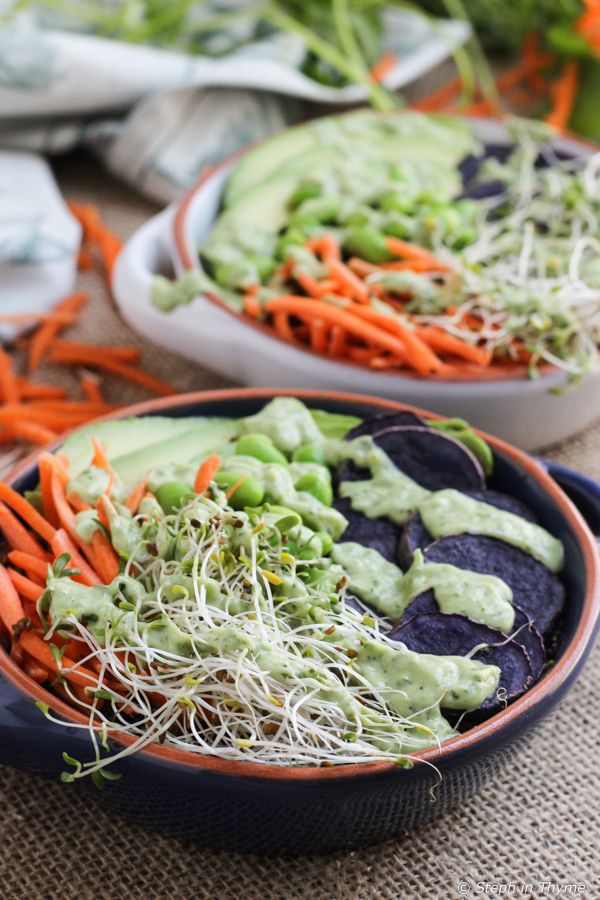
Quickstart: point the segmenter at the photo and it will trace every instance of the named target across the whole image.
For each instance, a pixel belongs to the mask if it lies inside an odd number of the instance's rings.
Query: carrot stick
[[[54,469],[53,463],[48,454],[42,454],[39,459],[38,463],[42,504],[43,516],[53,527],[58,527],[58,518],[52,497],[51,486],[51,480]]]
[[[17,379],[14,372],[12,358],[4,349],[0,348],[0,393],[4,402],[11,403],[19,403],[20,399],[20,393]]]
[[[325,353],[328,346],[328,327],[325,321],[321,319],[314,319],[309,323],[310,331],[310,343],[313,351],[319,353]]]
[[[110,532],[110,520],[107,512],[105,503],[106,495],[102,495],[97,499],[96,506],[96,510],[98,517],[100,523],[109,534]]]
[[[26,658],[24,661],[22,666],[27,675],[33,680],[40,684],[42,684],[48,680],[49,680],[49,674],[46,668],[41,665],[36,661],[30,658]]]
[[[335,237],[331,234],[324,234],[319,236],[313,237],[308,240],[305,245],[308,249],[317,254],[325,261],[332,259],[341,259],[341,253],[339,245]]]
[[[344,356],[347,348],[346,334],[343,328],[338,325],[333,325],[330,332],[329,348],[328,349],[329,355],[339,357]]]
[[[49,543],[54,533],[54,529],[51,524],[47,522],[25,497],[15,491],[7,485],[0,481],[0,499],[15,512],[41,537]]]
[[[367,319],[377,325],[391,332],[400,338],[404,346],[392,352],[399,357],[405,359],[407,365],[414,369],[420,374],[425,374],[439,370],[442,366],[441,360],[421,339],[414,331],[403,325],[400,320],[360,305],[354,308],[354,312],[358,317]]]
[[[273,325],[277,334],[285,340],[291,343],[296,343],[296,336],[290,324],[289,317],[286,313],[279,312],[274,314],[273,319]]]
[[[10,635],[12,635],[14,627],[25,618],[25,614],[21,600],[10,578],[7,570],[4,566],[0,565],[0,618]]]
[[[0,503],[0,529],[11,548],[21,550],[44,560],[48,559],[45,552],[33,536],[22,524],[4,503]]]
[[[66,353],[73,352],[78,354],[83,353],[96,355],[100,354],[116,360],[128,363],[140,361],[141,356],[141,352],[137,347],[127,345],[123,346],[96,345],[83,342],[56,339],[52,345],[52,350],[53,356],[60,356],[61,353]]]
[[[246,293],[243,301],[245,313],[253,318],[260,318],[261,312],[261,307],[259,302],[255,296],[251,293]]]
[[[77,265],[79,270],[84,271],[90,271],[93,267],[94,264],[92,255],[86,247],[81,247],[78,252],[77,261]]]
[[[49,313],[33,312],[15,313],[10,313],[0,314],[0,323],[5,324],[23,324],[44,322],[51,318],[56,319],[66,325],[75,323],[75,316],[68,314],[62,314],[54,312]]]
[[[10,429],[14,437],[23,439],[33,444],[44,445],[53,442],[58,436],[58,432],[36,422],[29,421],[25,419],[11,424]]]
[[[140,385],[159,395],[170,396],[178,392],[169,384],[160,380],[149,374],[130,365],[106,357],[98,356],[91,359],[85,354],[80,354],[73,352],[68,353],[69,358],[57,358],[53,353],[51,357],[52,361],[59,362],[69,365],[84,365],[94,368],[103,369],[124,379]]]
[[[221,458],[216,454],[211,454],[205,461],[200,464],[194,482],[194,491],[199,494],[204,493],[212,482],[221,465]]]
[[[396,55],[391,52],[385,52],[376,64],[371,68],[369,73],[372,80],[378,83],[382,82],[396,64]]]
[[[577,61],[569,60],[564,65],[560,77],[552,87],[553,103],[552,109],[546,118],[547,123],[561,130],[566,129],[572,112],[577,93],[579,81],[579,67]]]
[[[134,516],[137,512],[139,507],[146,493],[147,485],[147,480],[145,477],[136,485],[126,501],[126,506]]]
[[[446,352],[465,360],[484,367],[490,364],[491,355],[485,348],[472,345],[438,328],[425,326],[417,329],[417,333],[430,347],[439,352]]]
[[[37,634],[30,630],[22,633],[20,639],[21,646],[32,658],[52,672],[58,672],[59,668],[48,643]],[[61,658],[60,673],[68,680],[83,686],[97,686],[98,682],[97,676],[92,672],[65,655]]]
[[[80,378],[80,387],[87,401],[91,403],[102,404],[105,402],[101,392],[99,379],[93,373],[84,372]]]
[[[347,261],[347,266],[360,277],[364,278],[372,274],[379,273],[381,270],[381,266],[378,266],[360,258],[356,257],[352,257]]]
[[[248,475],[244,474],[229,488],[225,494],[226,499],[229,500],[236,492],[239,488],[247,479]]]
[[[21,398],[34,400],[45,399],[61,399],[67,397],[67,391],[63,388],[53,385],[34,383],[25,378],[17,378],[17,382],[19,393]]]
[[[426,249],[392,236],[386,236],[385,241],[386,247],[389,252],[404,259],[409,260],[423,261],[429,263],[437,267],[441,266],[443,270],[448,268],[445,265]]]
[[[110,584],[119,573],[119,562],[117,554],[107,539],[100,531],[96,530],[92,535],[91,544],[93,555],[94,567],[104,584]]]
[[[455,98],[460,93],[461,87],[461,82],[460,78],[456,77],[446,84],[417,101],[411,104],[411,108],[422,112],[434,112],[441,109]]]
[[[361,303],[369,303],[369,294],[368,290],[364,284],[352,271],[349,267],[339,260],[333,258],[329,258],[327,264],[330,275],[340,284],[345,294]]]
[[[38,584],[14,570],[9,568],[7,571],[8,576],[15,590],[18,591],[19,595],[27,600],[37,603],[44,590],[44,586]]]
[[[29,350],[29,372],[36,370],[46,354],[59,331],[64,327],[62,316],[65,313],[76,313],[87,301],[87,295],[79,292],[64,299],[54,308],[54,312],[60,313],[58,318],[50,315],[34,336],[31,342]]]
[[[295,273],[294,278],[306,293],[310,296],[318,299],[328,292],[328,287],[324,288],[322,284],[311,276],[304,273]]]
[[[12,564],[25,570],[29,578],[32,576],[41,580],[45,584],[48,572],[48,565],[47,561],[42,561],[37,557],[19,550],[14,550],[8,553],[8,558]]]
[[[102,583],[97,574],[78,552],[75,546],[64,529],[58,529],[56,532],[52,542],[52,548],[57,558],[64,553],[68,553],[70,557],[71,565],[76,568],[80,569],[81,574],[73,577],[73,579],[89,586],[94,586]]]
[[[69,504],[77,513],[85,511],[89,511],[93,509],[93,507],[85,501],[74,491],[71,491],[66,494],[66,499]]]
[[[266,304],[267,311],[275,313],[282,311],[310,321],[314,315],[331,324],[338,324],[349,334],[388,350],[393,354],[407,358],[407,362],[421,374],[436,370],[441,366],[441,362],[429,348],[411,332],[400,325],[390,328],[387,317],[374,311],[362,304],[356,304],[351,310],[338,308],[321,301],[313,300],[309,303],[303,298],[291,295],[270,299]],[[402,340],[398,340],[397,333],[402,335]],[[394,330],[396,334],[390,334],[388,330]],[[382,323],[388,329],[381,328]]]

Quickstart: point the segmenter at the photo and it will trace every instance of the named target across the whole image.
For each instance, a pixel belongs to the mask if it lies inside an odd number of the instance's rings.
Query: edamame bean
[[[341,197],[334,195],[331,195],[305,201],[300,207],[292,218],[292,223],[295,217],[300,217],[303,219],[307,217],[315,217],[320,223],[324,223],[334,221],[339,211],[341,203]]]
[[[155,494],[156,499],[166,514],[172,514],[196,496],[190,485],[182,482],[165,482],[156,489]]]
[[[349,231],[344,240],[344,249],[348,252],[358,256],[370,262],[376,263],[380,263],[388,261],[393,258],[387,249],[384,235],[379,231],[372,228],[365,227]]]
[[[320,184],[316,182],[307,182],[307,183],[300,185],[291,196],[289,200],[289,205],[291,209],[295,209],[307,200],[319,197],[321,196],[322,188]]]
[[[287,459],[275,446],[271,438],[264,434],[258,433],[248,433],[240,437],[236,444],[236,454],[250,456],[259,460],[265,463],[275,463],[283,465],[287,465]]]
[[[379,201],[379,205],[382,210],[390,212],[395,212],[406,213],[411,212],[414,208],[414,198],[399,192],[389,192],[381,197]]]
[[[331,506],[333,501],[333,493],[328,473],[325,475],[315,472],[309,472],[302,476],[296,484],[296,490],[309,493],[325,506]]]
[[[231,507],[235,509],[242,509],[246,507],[256,507],[262,502],[264,495],[264,490],[263,486],[258,479],[251,475],[239,472],[220,470],[217,474],[215,480],[221,486],[225,486],[226,490],[233,488],[243,477],[243,480],[229,498],[228,502]]]
[[[293,453],[292,458],[293,462],[306,462],[317,463],[322,465],[326,465],[326,458],[324,449],[321,446],[313,444],[307,444],[299,446]]]

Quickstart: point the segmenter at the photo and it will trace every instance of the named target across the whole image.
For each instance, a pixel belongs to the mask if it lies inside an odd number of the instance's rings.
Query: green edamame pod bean
[[[156,489],[155,494],[156,499],[166,514],[172,514],[196,496],[190,485],[182,482],[165,482]]]
[[[328,475],[324,476],[319,473],[313,472],[304,474],[295,485],[296,490],[309,493],[318,500],[325,506],[331,506],[333,502],[333,492]]]
[[[333,546],[333,540],[330,535],[322,531],[316,532],[316,537],[321,541],[322,555],[324,556],[329,554]]]
[[[286,465],[288,461],[284,455],[276,447],[270,437],[264,434],[258,433],[249,433],[241,436],[236,443],[235,451],[237,455],[251,456],[265,463],[274,463]]]
[[[396,192],[389,192],[381,197],[379,201],[380,208],[385,211],[404,213],[411,212],[414,208],[414,198],[404,193]]]
[[[322,188],[320,184],[316,182],[309,182],[299,186],[293,193],[289,199],[288,204],[291,209],[295,209],[307,200],[320,197],[322,190]]]
[[[315,444],[307,444],[299,446],[293,453],[292,458],[293,462],[305,462],[316,463],[322,465],[326,465],[326,458],[324,449],[320,446]]]
[[[364,228],[353,229],[348,232],[344,240],[344,248],[347,252],[373,263],[381,263],[391,260],[393,257],[387,249],[385,242],[385,236],[379,231],[373,228],[364,227]]]
[[[258,479],[251,475],[246,475],[245,473],[220,470],[217,474],[215,480],[220,486],[224,486],[226,490],[235,486],[242,478],[244,479],[239,485],[230,497],[228,501],[230,506],[235,509],[242,509],[246,507],[256,507],[262,502],[264,495],[264,490],[263,486]]]
[[[307,200],[300,206],[292,219],[292,223],[297,216],[303,219],[307,217],[314,217],[321,223],[331,222],[335,220],[339,211],[341,203],[341,197],[334,195],[325,196]]]

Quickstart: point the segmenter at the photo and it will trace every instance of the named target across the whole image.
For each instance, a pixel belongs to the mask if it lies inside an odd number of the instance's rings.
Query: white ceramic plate
[[[460,417],[529,451],[561,440],[586,427],[600,415],[600,370],[586,377],[577,387],[566,387],[566,376],[561,371],[551,372],[533,381],[520,378],[483,382],[441,382],[392,373],[372,372],[358,365],[335,362],[283,342],[268,329],[259,327],[212,298],[200,296],[191,303],[167,314],[157,311],[149,300],[153,275],[200,267],[197,250],[209,233],[220,206],[223,189],[235,160],[225,161],[186,195],[182,203],[163,212],[141,228],[128,243],[117,264],[113,287],[119,309],[130,326],[150,339],[232,379],[248,385],[328,389],[375,394],[436,411],[441,414]],[[509,142],[506,128],[499,122],[473,118],[472,127],[478,138],[489,143]],[[557,148],[572,153],[590,155],[591,149],[571,139],[557,140]],[[550,390],[565,386],[566,390],[559,395]]]

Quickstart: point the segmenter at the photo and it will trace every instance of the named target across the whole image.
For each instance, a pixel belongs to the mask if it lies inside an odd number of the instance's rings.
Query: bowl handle
[[[593,479],[578,472],[553,461],[538,457],[538,462],[545,468],[548,473],[560,486],[576,506],[600,544],[600,484]]]

